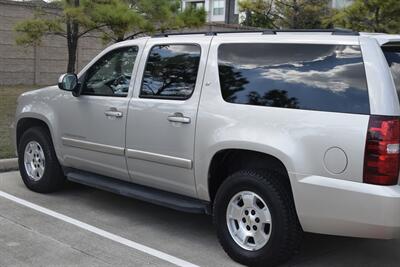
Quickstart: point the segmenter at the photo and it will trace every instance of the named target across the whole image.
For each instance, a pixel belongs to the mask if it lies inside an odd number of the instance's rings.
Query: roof
[[[373,38],[381,45],[395,42],[400,44],[400,35],[393,34],[377,33],[356,32],[351,30],[343,29],[298,29],[282,30],[266,29],[264,30],[247,30],[225,31],[195,32],[162,33],[152,36],[153,38],[170,37],[192,38],[202,36],[214,36],[219,37],[223,36],[227,38],[233,38],[239,36],[243,38],[245,36],[258,36],[271,37],[276,36],[274,39],[282,41],[285,40],[299,40],[303,41],[305,40],[316,41],[318,40],[324,42],[335,41],[352,42],[350,43],[359,42],[359,37]]]

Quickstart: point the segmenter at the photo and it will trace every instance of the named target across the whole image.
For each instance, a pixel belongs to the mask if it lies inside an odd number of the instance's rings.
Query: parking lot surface
[[[183,213],[73,183],[69,183],[63,191],[47,195],[31,192],[23,184],[18,172],[0,173],[0,204],[0,266],[67,266],[175,266],[176,264],[198,266],[239,266],[228,257],[218,243],[210,216]],[[400,240],[380,240],[362,239],[306,234],[300,252],[285,266],[399,266],[400,258]],[[8,195],[46,210],[47,214],[3,196]],[[141,245],[145,249],[137,249]],[[123,241],[113,238],[116,236]],[[136,246],[129,246],[130,242]],[[80,224],[87,226],[81,228]]]

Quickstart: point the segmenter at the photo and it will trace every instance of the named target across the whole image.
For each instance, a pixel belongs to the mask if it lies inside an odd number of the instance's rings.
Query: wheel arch
[[[36,114],[34,115],[30,114],[30,115],[26,114],[26,116],[21,117],[17,120],[16,124],[16,128],[15,132],[16,136],[16,144],[17,148],[18,148],[21,137],[24,132],[30,128],[35,127],[41,127],[48,131],[48,132],[53,142],[53,133],[51,127],[50,127],[47,119],[46,118]]]
[[[251,150],[239,148],[226,148],[218,151],[212,156],[208,170],[208,191],[211,202],[213,201],[219,188],[225,179],[231,174],[241,169],[267,169],[275,171],[285,178],[283,182],[284,182],[293,197],[293,192],[288,169],[284,162],[277,157],[271,154],[255,150]]]

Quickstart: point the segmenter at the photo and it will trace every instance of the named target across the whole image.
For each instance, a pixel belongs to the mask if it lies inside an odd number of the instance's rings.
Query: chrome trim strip
[[[142,151],[131,149],[127,149],[126,151],[126,155],[129,159],[130,158],[148,161],[162,164],[174,166],[182,168],[191,169],[192,167],[192,161],[187,159],[180,158],[166,155],[154,153]]]
[[[120,147],[113,146],[100,144],[87,141],[79,140],[70,138],[62,137],[62,144],[66,146],[74,147],[98,152],[115,155],[124,156],[124,148]]]

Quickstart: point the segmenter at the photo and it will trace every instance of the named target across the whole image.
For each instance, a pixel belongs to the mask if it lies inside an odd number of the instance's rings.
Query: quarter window
[[[158,45],[153,47],[150,52],[147,61],[144,73],[143,81],[140,94],[140,97],[146,98],[161,98],[182,100],[190,97],[194,90],[196,82],[200,58],[200,47],[196,45]]]
[[[124,97],[128,94],[130,82],[134,65],[138,51],[138,47],[124,47],[122,48],[116,49],[108,53],[101,58],[93,65],[89,69],[84,77],[82,92],[82,94],[89,95],[111,96]]]
[[[276,107],[298,109],[364,114],[369,114],[369,101],[364,64],[359,46],[305,44],[260,44],[221,44],[218,51],[218,64],[221,89],[224,100],[231,103]]]
[[[382,48],[385,56],[387,60],[389,66],[395,83],[399,100],[400,102],[400,45],[396,45],[398,46],[386,46]]]

